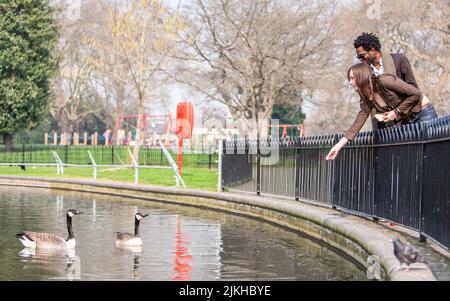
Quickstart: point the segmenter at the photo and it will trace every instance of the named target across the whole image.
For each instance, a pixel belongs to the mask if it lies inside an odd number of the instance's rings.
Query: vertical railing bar
[[[217,188],[218,186],[218,192],[222,192],[223,191],[222,182],[222,176],[223,150],[223,140],[219,139],[218,142],[218,183]]]
[[[424,175],[425,167],[427,159],[427,155],[425,152],[425,144],[428,137],[427,133],[428,127],[428,123],[421,124],[421,129],[420,133],[419,138],[422,142],[420,149],[419,167],[420,169],[419,174],[420,178],[419,192],[420,190],[419,197],[420,195],[419,202],[419,242],[425,242],[427,237],[423,234],[424,214],[423,216],[424,208],[424,179]]]
[[[96,163],[90,151],[88,149],[87,151],[88,155],[90,158],[91,162],[93,166],[93,179],[96,180],[97,174],[97,168]]]
[[[256,140],[257,146],[257,171],[256,188],[256,192],[259,197],[261,190],[261,168],[260,155],[261,157],[260,150],[260,143],[259,132],[257,136],[257,142]]]
[[[139,175],[138,170],[138,164],[135,158],[131,152],[130,148],[127,148],[127,150],[132,160],[135,171],[134,178],[135,179],[134,184],[138,184],[138,179]]]

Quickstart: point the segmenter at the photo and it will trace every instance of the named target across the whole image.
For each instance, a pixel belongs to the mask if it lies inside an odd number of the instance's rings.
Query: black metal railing
[[[374,176],[375,172],[374,167],[374,132],[365,132],[358,135],[346,148],[342,149],[338,157],[335,161],[332,167],[333,186],[332,205],[336,208],[342,208],[356,213],[362,215],[373,215],[374,206],[373,202],[374,186]],[[343,135],[336,135],[333,142],[341,139]]]
[[[331,147],[341,139],[342,135],[335,135],[280,139],[240,140],[224,142],[222,170],[222,186],[253,192],[291,197],[326,204],[338,209],[377,220],[382,219],[419,231],[422,238],[431,238],[446,249],[450,249],[450,115],[426,123],[402,126],[370,132],[359,133],[356,138],[343,149],[334,161],[326,161],[325,157]]]

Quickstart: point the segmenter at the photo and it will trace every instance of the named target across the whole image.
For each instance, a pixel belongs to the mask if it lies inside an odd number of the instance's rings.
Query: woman
[[[327,160],[334,160],[337,156],[339,152],[349,141],[353,140],[371,113],[373,107],[377,112],[376,116],[379,121],[386,122],[401,122],[402,124],[413,123],[419,123],[431,120],[437,117],[436,111],[427,98],[415,87],[390,74],[383,74],[376,77],[372,75],[372,71],[369,65],[365,63],[360,63],[351,67],[347,72],[347,76],[350,83],[355,90],[360,96],[360,103],[361,109],[352,125],[346,132],[343,137],[330,151],[326,157]]]

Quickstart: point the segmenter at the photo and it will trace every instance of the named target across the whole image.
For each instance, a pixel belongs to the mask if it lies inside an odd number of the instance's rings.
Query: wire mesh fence
[[[64,145],[25,144],[12,146],[8,151],[5,145],[0,145],[0,163],[7,164],[49,164],[56,163],[52,152],[55,151],[61,159],[64,164],[90,165],[92,163],[87,152],[90,151],[95,161],[99,165],[131,165],[132,163],[128,149],[134,149],[123,145]],[[216,168],[218,158],[215,146],[209,146],[201,147],[197,146],[184,150],[183,157],[183,166],[188,167],[208,168],[211,169]],[[139,148],[138,160],[138,164],[142,166],[168,166],[169,164],[160,147],[156,146],[144,146]],[[176,158],[177,154],[177,150],[171,150],[172,157]]]

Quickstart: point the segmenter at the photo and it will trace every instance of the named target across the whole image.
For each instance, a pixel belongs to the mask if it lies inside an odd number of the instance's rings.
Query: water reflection
[[[81,279],[81,262],[80,258],[76,254],[74,249],[60,250],[43,249],[27,248],[23,248],[18,254],[21,259],[20,261],[26,263],[38,264],[43,265],[48,265],[51,270],[55,266],[62,266],[63,264],[67,265],[65,271],[67,280],[77,280]]]
[[[133,258],[133,277],[135,280],[139,279],[139,263],[140,255],[134,255]]]
[[[63,209],[64,197],[61,195],[57,195],[56,198],[56,213],[58,214],[62,213]]]
[[[174,269],[176,273],[172,280],[191,280],[190,271],[192,270],[192,266],[188,263],[192,260],[192,256],[188,254],[189,250],[186,246],[190,243],[186,238],[181,231],[181,224],[179,219],[177,215],[177,228],[176,241],[175,264]]]
[[[367,278],[364,271],[326,247],[293,233],[266,223],[214,211],[87,193],[63,192],[54,190],[0,187],[0,280],[123,280],[259,280],[362,280]],[[63,233],[67,231],[65,223],[61,223],[61,216],[66,209],[75,207],[86,213],[76,225],[76,255],[70,250],[56,253],[36,250],[24,250],[17,256],[22,247],[13,234],[22,229],[31,228],[37,232]],[[113,231],[117,229],[131,230],[130,217],[141,209],[150,212],[140,232],[144,245],[140,247],[115,248]]]
[[[138,280],[140,279],[139,272],[139,264],[140,258],[142,254],[142,250],[143,250],[142,246],[131,246],[115,245],[117,249],[119,249],[123,253],[127,253],[127,254],[131,253],[133,256],[133,266],[132,264],[133,278],[134,280]]]

